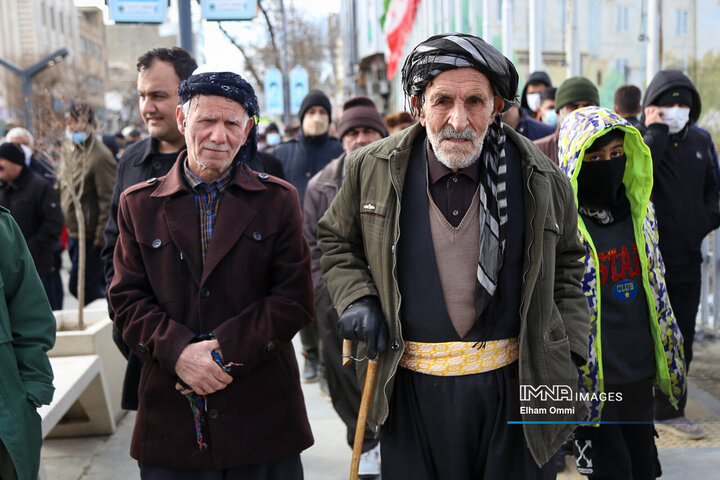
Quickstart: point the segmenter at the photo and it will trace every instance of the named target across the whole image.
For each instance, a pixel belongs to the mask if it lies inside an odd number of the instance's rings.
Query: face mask
[[[22,149],[25,155],[26,164],[30,165],[29,164],[31,159],[32,153],[32,151],[28,146],[24,145],[21,144],[20,146]]]
[[[541,103],[541,94],[539,93],[529,93],[531,94],[527,94],[526,98],[528,107],[531,111],[536,112],[539,107]]]
[[[328,131],[329,123],[328,115],[319,114],[313,115],[306,114],[303,118],[302,127],[303,133],[308,136],[316,136],[324,134]]]
[[[556,126],[557,124],[557,114],[553,108],[546,110],[543,116],[543,121],[547,124],[552,126]]]
[[[65,131],[66,138],[74,143],[74,144],[78,145],[83,143],[87,138],[87,133],[83,131],[73,133],[68,130]]]
[[[577,179],[578,189],[578,202],[580,206],[599,209],[608,209],[617,205],[624,194],[624,189],[621,189],[626,163],[626,155],[608,160],[589,162],[583,162]]]
[[[281,139],[280,134],[278,133],[270,133],[266,135],[266,141],[269,146],[274,146],[279,144]]]
[[[689,121],[690,107],[683,107],[677,106],[675,107],[666,107],[662,108],[662,116],[663,120],[668,127],[671,135],[675,134],[682,130]]]

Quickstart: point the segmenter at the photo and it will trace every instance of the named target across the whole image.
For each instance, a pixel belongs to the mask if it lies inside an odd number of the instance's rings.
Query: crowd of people
[[[382,115],[374,101],[363,96],[347,99],[335,116],[328,93],[313,89],[302,101],[296,125],[261,124],[256,89],[234,70],[201,67],[181,48],[155,48],[138,57],[137,95],[147,135],[133,129],[101,135],[93,107],[80,102],[69,107],[56,156],[35,148],[32,132],[17,126],[0,143],[0,345],[0,361],[14,377],[0,393],[7,407],[0,416],[0,479],[36,478],[41,440],[36,408],[52,400],[52,374],[46,354],[54,343],[54,310],[62,309],[61,254],[66,249],[71,262],[69,292],[87,303],[107,297],[115,343],[128,360],[121,407],[138,411],[130,451],[144,479],[299,479],[304,477],[299,453],[314,443],[299,382],[316,382],[347,427],[347,443],[352,448],[368,360],[378,360],[377,377],[363,436],[359,475],[396,479],[554,478],[568,452],[575,455],[578,470],[591,478],[653,479],[661,475],[654,439],[658,428],[686,438],[703,438],[703,428],[684,417],[696,315],[700,298],[701,241],[720,224],[717,155],[710,134],[697,126],[702,99],[689,77],[677,70],[660,70],[644,92],[630,84],[616,90],[613,109],[601,108],[598,87],[585,76],[567,78],[556,88],[547,72],[531,72],[518,96],[519,77],[514,64],[481,38],[461,33],[429,37],[409,54],[401,73],[409,110]],[[519,393],[526,386],[539,388],[559,384],[573,394],[567,408],[548,416],[555,399]],[[357,369],[342,366],[342,342],[353,340]],[[86,256],[83,292],[77,289],[81,249]],[[291,339],[301,338],[303,366],[296,361]]]

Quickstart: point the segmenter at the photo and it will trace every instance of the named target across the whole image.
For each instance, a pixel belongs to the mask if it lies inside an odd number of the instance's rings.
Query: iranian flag
[[[420,0],[385,0],[385,11],[381,19],[381,24],[385,33],[389,51],[387,66],[387,79],[391,79],[396,75],[399,62],[401,58],[406,37],[412,27]]]

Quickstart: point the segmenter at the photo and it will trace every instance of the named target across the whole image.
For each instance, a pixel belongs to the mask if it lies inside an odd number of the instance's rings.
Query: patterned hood
[[[645,144],[639,131],[617,114],[603,107],[592,106],[576,110],[569,114],[563,122],[560,130],[558,142],[559,152],[559,166],[570,180],[574,191],[577,192],[577,179],[586,149],[599,137],[614,129],[620,129],[625,132],[624,147],[627,163],[623,182],[626,188],[626,195],[630,201],[633,214],[643,215],[652,191],[652,163],[651,152]]]
[[[670,305],[664,280],[664,266],[658,246],[657,226],[653,206],[649,200],[652,188],[652,160],[649,148],[644,143],[638,130],[612,111],[599,107],[586,107],[573,112],[563,121],[559,134],[559,166],[570,179],[574,191],[577,192],[577,179],[586,149],[599,137],[614,129],[622,129],[625,133],[623,146],[627,160],[623,181],[630,206],[643,274],[643,285],[648,301],[650,312],[650,328],[655,346],[656,374],[654,383],[670,398],[670,402],[675,406],[686,387],[682,346],[682,338]],[[598,302],[598,289],[599,281],[597,254],[581,215],[578,219],[578,234],[586,249],[584,261],[585,271],[581,284],[590,310],[590,337],[587,363],[579,368],[579,389],[593,395],[589,405],[590,411],[586,421],[595,422],[601,418],[602,399],[597,395],[604,390],[601,342],[601,306]]]

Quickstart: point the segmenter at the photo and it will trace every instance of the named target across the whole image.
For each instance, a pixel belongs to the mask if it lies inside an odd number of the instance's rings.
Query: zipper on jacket
[[[530,169],[530,173],[528,176],[526,185],[528,193],[529,193],[533,204],[533,209],[531,217],[529,224],[530,228],[530,243],[527,249],[528,260],[530,257],[530,251],[534,243],[534,221],[537,209],[537,205],[535,197],[530,186],[531,177],[534,173],[531,167]],[[523,285],[523,291],[527,288],[527,275],[530,269],[530,262],[528,262],[528,266],[523,273],[522,279]],[[521,304],[521,311],[523,307]]]
[[[397,278],[397,245],[401,234],[399,224],[399,219],[401,212],[401,200],[398,192],[399,192],[392,173],[392,165],[391,161],[398,149],[394,149],[391,153],[388,160],[389,171],[391,183],[395,191],[397,208],[396,223],[397,235],[391,247],[392,257],[392,268],[391,272],[396,294],[398,298],[395,320],[399,322],[400,316],[400,309],[402,300],[399,289],[399,284]],[[383,417],[375,427],[375,434],[377,434],[381,425],[385,423],[389,414],[389,401],[386,396],[386,388],[390,381],[396,374],[399,360],[394,364],[385,384],[383,386],[384,408]],[[402,330],[400,325],[398,329],[400,337],[400,345],[404,350],[404,341],[402,337]]]

